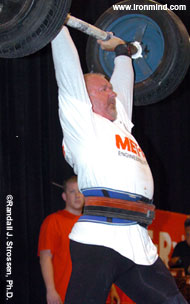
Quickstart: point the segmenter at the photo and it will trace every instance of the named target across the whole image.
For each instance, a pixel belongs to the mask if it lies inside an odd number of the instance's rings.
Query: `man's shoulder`
[[[178,244],[183,245],[187,244],[186,243],[185,239],[184,241],[179,242]]]
[[[186,247],[187,245],[186,241],[181,241],[177,243],[176,246],[177,249]]]
[[[64,210],[59,210],[57,211],[52,213],[45,217],[44,221],[42,222],[47,222],[54,221],[64,216]]]

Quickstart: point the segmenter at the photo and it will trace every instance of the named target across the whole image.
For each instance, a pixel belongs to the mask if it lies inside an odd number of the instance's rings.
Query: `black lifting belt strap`
[[[113,217],[117,218],[126,219],[149,225],[150,223],[151,225],[153,218],[154,220],[155,212],[155,207],[153,204],[149,203],[145,203],[140,201],[136,201],[136,202],[119,199],[106,197],[102,197],[88,196],[90,197],[85,197],[85,200],[84,215],[93,215],[109,217]]]

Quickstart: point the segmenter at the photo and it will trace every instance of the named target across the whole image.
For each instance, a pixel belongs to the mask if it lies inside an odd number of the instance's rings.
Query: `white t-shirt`
[[[130,132],[133,125],[131,121],[132,111],[133,85],[133,72],[131,59],[126,56],[119,56],[115,58],[115,66],[113,74],[110,81],[114,90],[117,94],[116,104],[117,110],[117,119],[113,122],[93,112],[90,100],[88,95],[86,89],[78,55],[75,47],[70,37],[68,30],[64,27],[52,43],[52,49],[57,81],[59,89],[59,116],[64,135],[63,142],[64,151],[66,160],[73,168],[78,177],[79,190],[98,187],[111,189],[114,191],[120,191],[128,193],[141,195],[152,200],[153,192],[153,181],[151,172],[143,152]],[[76,241],[88,244],[104,245],[113,249],[137,263],[147,265],[151,264],[157,259],[157,252],[148,235],[147,230],[137,224],[133,225],[120,225],[112,224],[106,225],[101,223],[77,222],[73,228],[70,238]]]

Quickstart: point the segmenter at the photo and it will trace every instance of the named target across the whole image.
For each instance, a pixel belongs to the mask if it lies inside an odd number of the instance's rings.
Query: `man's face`
[[[82,208],[84,204],[84,197],[80,191],[79,191],[77,182],[68,182],[66,185],[66,191],[62,193],[62,197],[65,201],[66,203],[66,207],[65,209],[74,214],[75,214],[79,215],[82,211]]]
[[[86,78],[86,83],[87,89],[92,105],[93,112],[94,112],[112,121],[116,119],[117,115],[116,104],[116,99],[115,101],[116,94],[113,90],[112,86],[104,77],[100,75],[93,74]]]
[[[188,245],[190,246],[190,226],[189,226],[185,228],[185,237]]]

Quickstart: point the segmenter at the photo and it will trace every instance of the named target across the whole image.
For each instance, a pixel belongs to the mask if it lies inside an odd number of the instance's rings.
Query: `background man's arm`
[[[116,288],[114,284],[113,283],[110,290],[110,294],[111,304],[120,304],[120,298],[117,292]]]
[[[44,281],[46,288],[46,294],[47,304],[61,304],[63,303],[60,297],[55,288],[54,279],[54,274],[52,260],[52,255],[50,250],[43,250],[41,251],[40,252],[40,262],[41,270]]]
[[[182,263],[181,259],[180,258],[181,253],[180,246],[181,243],[178,243],[175,247],[173,251],[172,256],[168,263],[169,266],[172,267],[177,266],[175,267],[180,267]]]
[[[177,268],[177,264],[180,259],[180,257],[173,257],[169,260],[168,265],[171,267],[176,266]]]

